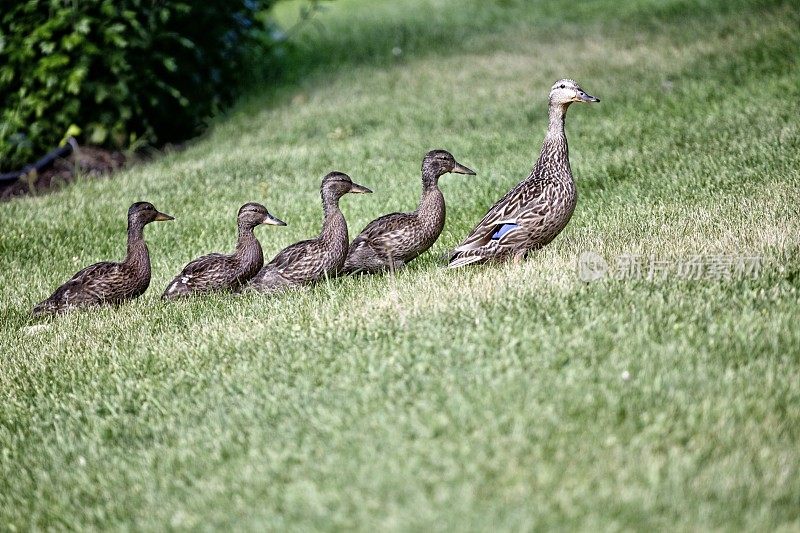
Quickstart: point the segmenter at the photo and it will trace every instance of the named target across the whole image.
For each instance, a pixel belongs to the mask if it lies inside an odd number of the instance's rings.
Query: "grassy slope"
[[[800,340],[798,302],[800,283],[800,149],[797,10],[787,6],[701,1],[590,3],[563,14],[560,2],[408,0],[413,9],[341,0],[325,15],[325,33],[309,31],[295,74],[304,81],[252,95],[189,150],[131,170],[109,181],[84,181],[57,194],[0,204],[0,352],[0,526],[193,527],[519,528],[560,526],[609,529],[650,527],[770,529],[778,525],[800,528]],[[480,175],[442,179],[449,208],[447,228],[434,249],[395,278],[334,280],[300,293],[273,297],[209,298],[171,305],[158,302],[159,291],[183,263],[202,252],[232,248],[235,209],[246,200],[261,200],[290,227],[258,229],[266,255],[319,230],[318,182],[326,171],[339,168],[376,191],[371,197],[346,197],[342,205],[354,231],[381,213],[415,205],[420,156],[431,147],[445,147]],[[603,103],[570,109],[568,132],[581,198],[571,224],[557,241],[525,264],[451,272],[440,268],[439,255],[456,243],[494,200],[526,174],[538,150],[547,117],[543,99],[553,79],[571,75]],[[129,306],[61,317],[42,332],[26,333],[27,309],[82,265],[123,254],[124,209],[143,198],[179,219],[147,228],[154,269],[152,290]],[[583,250],[667,256],[744,253],[764,255],[764,270],[756,281],[578,282],[574,259]]]

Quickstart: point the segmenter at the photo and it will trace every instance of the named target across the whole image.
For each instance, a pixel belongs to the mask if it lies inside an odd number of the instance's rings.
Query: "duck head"
[[[251,202],[243,205],[239,210],[237,219],[239,224],[249,227],[254,227],[263,224],[282,226],[286,226],[286,223],[270,214],[264,206],[258,203]]]
[[[128,218],[129,224],[134,225],[143,226],[151,222],[158,221],[165,221],[174,220],[174,217],[158,211],[153,204],[146,202],[136,202],[130,206],[128,213]]]
[[[456,161],[453,155],[445,150],[431,150],[425,156],[422,163],[422,172],[424,176],[437,177],[449,172],[469,175],[475,175],[474,171]]]
[[[322,180],[321,189],[323,199],[332,198],[338,199],[345,194],[350,193],[373,193],[370,189],[354,182],[348,175],[338,171],[334,171],[326,175]]]
[[[566,106],[572,103],[577,102],[593,103],[601,101],[599,99],[586,93],[574,80],[568,79],[562,79],[555,82],[550,91],[549,97],[550,105],[555,105]]]

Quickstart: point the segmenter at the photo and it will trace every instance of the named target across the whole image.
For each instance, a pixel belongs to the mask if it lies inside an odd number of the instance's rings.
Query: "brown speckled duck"
[[[575,102],[599,102],[598,98],[589,95],[573,80],[561,79],[552,86],[549,96],[549,126],[537,161],[528,177],[517,185],[495,204],[461,244],[454,250],[449,263],[450,268],[496,260],[501,261],[511,258],[515,261],[521,261],[531,251],[539,249],[551,242],[564,228],[570,219],[577,201],[577,191],[569,163],[568,148],[564,125],[568,107]]]
[[[149,285],[151,276],[149,252],[143,237],[144,226],[150,222],[173,220],[172,216],[160,212],[149,202],[136,202],[128,209],[128,235],[127,254],[123,262],[99,262],[83,269],[61,286],[47,299],[34,307],[33,312],[34,316],[62,312],[71,308],[107,304],[115,304],[136,298],[145,292]]]
[[[253,290],[264,292],[273,292],[306,285],[337,274],[343,265],[348,249],[348,230],[346,221],[339,207],[339,199],[346,193],[372,193],[370,189],[354,183],[348,175],[340,172],[332,172],[324,177],[321,186],[321,192],[324,215],[322,232],[317,238],[296,243],[284,249],[251,280],[247,287]]]
[[[445,199],[437,184],[441,176],[449,172],[461,174],[475,175],[474,171],[457,162],[451,154],[444,150],[432,150],[425,155],[422,164],[422,195],[417,210],[409,213],[393,213],[385,215],[369,223],[364,229],[352,242],[343,269],[343,273],[376,273],[388,270],[396,270],[403,267],[432,246],[441,234],[445,221]]]
[[[263,205],[256,203],[247,203],[240,208],[237,216],[238,230],[238,238],[235,252],[229,255],[214,253],[195,259],[185,266],[181,273],[170,282],[161,297],[165,299],[173,299],[194,294],[228,290],[236,291],[263,267],[263,255],[261,246],[254,234],[254,228],[261,224],[285,226],[286,223],[271,215]]]

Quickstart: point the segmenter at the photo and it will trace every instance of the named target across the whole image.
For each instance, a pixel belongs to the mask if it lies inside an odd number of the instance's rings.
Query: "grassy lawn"
[[[432,0],[338,1],[297,37],[303,44],[284,83],[252,92],[190,147],[104,180],[83,180],[55,194],[0,203],[0,528],[400,530],[576,529],[599,530],[800,530],[800,33],[800,9],[790,3],[711,0],[557,2]],[[203,253],[233,249],[236,209],[246,201],[260,201],[290,226],[257,229],[266,256],[320,231],[319,179],[331,169],[345,171],[376,194],[342,199],[352,236],[380,213],[413,209],[420,193],[420,158],[430,148],[445,148],[479,175],[442,177],[448,225],[434,248],[396,276],[332,280],[301,292],[276,296],[210,297],[163,305],[159,292],[187,261]],[[523,264],[446,270],[441,259],[505,191],[528,174],[546,129],[546,91],[559,77],[573,77],[602,103],[571,108],[566,125],[580,198],[572,222],[557,240]],[[152,289],[128,306],[65,315],[33,330],[28,310],[83,265],[124,256],[125,212],[136,200],[148,200],[178,220],[146,228],[153,265]],[[576,258],[587,249],[613,261],[627,254],[673,260],[698,256],[757,256],[763,259],[757,276],[728,279],[609,279],[584,284],[576,274]]]

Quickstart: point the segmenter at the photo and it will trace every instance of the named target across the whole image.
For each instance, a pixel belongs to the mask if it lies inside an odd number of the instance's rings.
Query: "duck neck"
[[[343,241],[346,245],[348,242],[348,228],[344,217],[339,207],[339,195],[329,191],[324,191],[322,195],[324,216],[323,225],[321,236],[324,240],[331,242]]]
[[[240,258],[252,258],[257,259],[260,255],[263,258],[260,244],[254,234],[254,228],[252,225],[239,222],[238,227],[238,235],[235,255]]]
[[[549,124],[536,167],[544,167],[556,171],[557,175],[566,175],[571,176],[571,171],[569,163],[567,138],[565,132],[565,120],[567,109],[569,104],[555,104],[551,103],[549,107]]]
[[[422,180],[423,198],[426,193],[433,191],[438,191],[438,181],[441,175],[441,173],[436,172],[425,167],[423,167],[422,174]]]
[[[239,223],[239,233],[236,242],[236,255],[245,255],[249,249],[258,244],[258,240],[253,232],[253,225]]]
[[[137,221],[129,221],[128,228],[128,233],[127,254],[125,260],[126,263],[133,264],[147,271],[150,269],[150,263],[148,249],[143,236],[144,224]]]
[[[422,192],[420,202],[417,211],[419,213],[432,213],[441,214],[443,219],[445,206],[444,202],[444,198],[442,193],[438,186],[438,180],[440,175],[423,171],[422,180]]]

